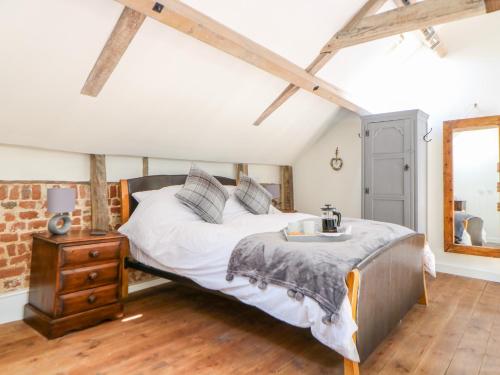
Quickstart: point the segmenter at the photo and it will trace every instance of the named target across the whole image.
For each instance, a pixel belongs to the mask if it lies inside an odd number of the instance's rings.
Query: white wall
[[[106,175],[107,181],[112,182],[117,182],[121,179],[128,179],[137,177],[141,177],[143,172],[143,165],[142,158],[134,157],[118,156],[114,156],[110,155],[106,157]],[[84,154],[84,157],[89,157]]]
[[[257,182],[262,183],[280,183],[280,169],[274,166],[264,165],[250,164],[248,167],[248,172],[249,176],[255,178]]]
[[[89,181],[89,158],[88,154],[73,153],[6,145],[0,145],[0,180],[43,180],[66,181]],[[106,165],[107,181],[116,182],[122,179],[142,177],[142,157],[137,157],[106,155]],[[149,175],[164,174],[187,174],[193,161],[150,158],[149,163]],[[250,165],[249,170],[249,175],[259,181],[267,183],[279,183],[279,166],[265,165]],[[235,164],[214,162],[196,161],[194,163],[211,174],[235,179]]]
[[[345,216],[354,217],[360,217],[361,213],[361,140],[358,135],[361,125],[360,117],[343,110],[332,122],[326,133],[306,150],[301,155],[293,164],[294,182],[294,192],[295,206],[297,210],[313,214],[320,214],[320,209],[326,203],[334,204]],[[334,157],[336,148],[339,147],[340,155],[344,162],[342,169],[335,172],[330,166],[330,160]]]
[[[213,175],[232,178],[235,178],[235,168],[234,164],[228,163],[214,163],[198,161],[175,160],[151,158],[149,161],[149,172],[151,175],[164,174],[186,174],[193,163],[207,172]]]
[[[89,156],[84,154],[44,150],[25,147],[0,145],[0,180],[48,180],[71,181],[89,181]]]

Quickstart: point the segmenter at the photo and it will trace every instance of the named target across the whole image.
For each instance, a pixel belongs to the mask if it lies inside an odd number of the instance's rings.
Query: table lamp
[[[56,214],[48,221],[48,229],[52,234],[61,235],[65,234],[71,229],[71,219],[68,213],[73,211],[75,207],[76,192],[75,189],[69,188],[49,188],[47,191],[47,211]],[[63,225],[59,225],[61,221]]]

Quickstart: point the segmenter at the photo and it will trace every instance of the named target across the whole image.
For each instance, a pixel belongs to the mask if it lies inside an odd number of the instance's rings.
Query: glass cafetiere
[[[325,204],[325,207],[321,208],[322,212],[322,231],[326,233],[336,233],[341,223],[341,213],[335,208],[330,204]]]

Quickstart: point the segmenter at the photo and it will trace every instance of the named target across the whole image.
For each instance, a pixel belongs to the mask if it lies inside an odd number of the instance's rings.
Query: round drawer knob
[[[100,254],[98,250],[93,250],[89,252],[89,257],[92,258],[97,258]]]
[[[98,273],[96,272],[91,272],[90,274],[89,272],[88,279],[88,280],[93,281],[97,279],[98,275]]]
[[[91,304],[95,303],[96,299],[97,299],[95,295],[90,295],[87,300],[89,304]]]

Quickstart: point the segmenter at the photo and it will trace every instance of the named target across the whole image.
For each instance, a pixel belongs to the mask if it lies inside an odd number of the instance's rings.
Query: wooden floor
[[[126,306],[126,317],[131,320],[110,322],[48,342],[21,321],[0,326],[0,374],[223,374],[327,374],[342,373],[342,365],[336,354],[313,339],[308,330],[295,328],[279,322],[257,310],[228,300],[175,285],[168,285],[133,298]],[[362,366],[362,374],[476,374],[487,375],[500,374],[500,284],[440,274],[437,280],[429,280],[430,304],[427,308],[417,304],[403,321]]]

